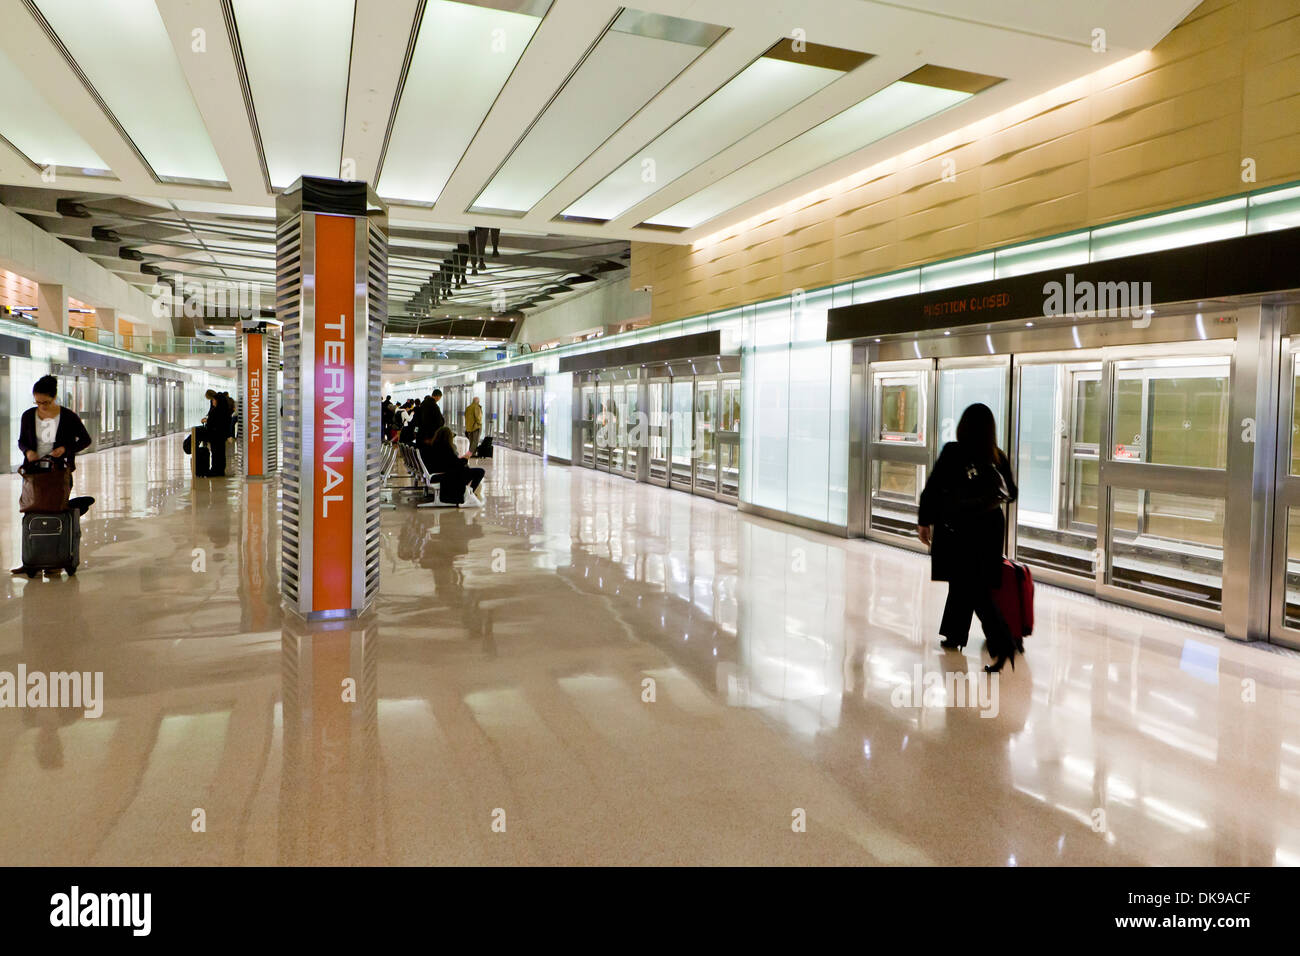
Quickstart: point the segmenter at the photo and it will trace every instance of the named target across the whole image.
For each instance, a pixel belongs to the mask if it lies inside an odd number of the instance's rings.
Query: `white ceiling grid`
[[[523,309],[625,273],[629,239],[688,243],[1154,45],[1196,5],[1196,0],[1092,0],[1087,4],[981,0],[640,0],[631,6],[609,0],[0,0],[0,199],[140,286],[170,272],[258,283],[266,303],[273,301],[275,193],[303,174],[367,180],[389,204],[393,230],[390,311],[414,323],[491,318],[504,292],[507,310]],[[501,229],[500,250],[429,305],[436,274],[474,227]],[[908,81],[934,67],[998,82],[948,86]],[[1107,29],[1107,52],[1092,52],[1092,30]],[[486,335],[448,326],[437,335]],[[793,35],[822,57],[785,43]]]
[[[303,174],[338,175],[350,159],[357,177],[375,182],[382,198],[411,203],[412,220],[554,232],[561,213],[609,222],[560,221],[569,235],[686,242],[744,218],[755,202],[772,204],[821,185],[820,168],[759,176],[762,157],[851,109],[925,64],[1006,78],[1004,82],[948,109],[854,147],[844,159],[864,166],[1153,45],[1196,4],[1193,0],[1026,4],[1017,0],[804,0],[798,5],[757,0],[643,0],[630,8],[609,0],[275,0],[0,0],[0,72],[27,78],[12,84],[26,99],[0,108],[0,174],[9,185],[39,185],[39,165],[51,160],[66,168],[108,166],[116,180],[88,176],[76,186],[87,191],[271,206],[275,193],[248,170],[265,164],[272,188]],[[826,85],[795,89],[780,77],[742,76],[779,38],[798,34],[811,42],[871,54],[871,61]],[[609,29],[625,11],[718,26],[727,33],[707,48],[668,52],[686,44]],[[673,156],[656,192],[642,189],[638,157],[653,143]],[[725,204],[689,199],[735,173]],[[646,221],[690,223],[678,236],[641,228]],[[1107,29],[1107,53],[1092,52],[1092,29]],[[727,102],[735,99],[734,122],[712,122]],[[768,115],[757,108],[765,82],[773,94]],[[208,34],[203,52],[192,52],[194,27]],[[257,121],[254,128],[239,78],[246,79]],[[31,110],[51,113],[50,122],[22,121]],[[684,202],[694,212],[685,218],[667,213]],[[760,71],[791,71],[765,62]]]

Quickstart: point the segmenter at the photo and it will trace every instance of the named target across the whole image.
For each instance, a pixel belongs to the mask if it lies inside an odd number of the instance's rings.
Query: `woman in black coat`
[[[485,469],[468,466],[468,461],[456,452],[452,430],[444,425],[434,433],[431,443],[420,447],[420,453],[430,474],[443,474],[440,485],[444,493],[444,500],[463,494],[464,487],[468,485],[471,492],[476,492],[485,475]],[[470,505],[477,503],[471,499]]]
[[[931,547],[933,581],[947,581],[950,585],[940,630],[943,648],[962,648],[967,643],[972,614],[979,617],[994,664],[985,669],[996,673],[1010,659],[1013,667],[1017,644],[993,599],[992,592],[1001,582],[1005,535],[1004,504],[1015,500],[1018,493],[1007,456],[996,444],[996,421],[988,406],[976,403],[965,409],[956,430],[957,441],[945,444],[922,493],[918,513],[918,532],[921,542]]]
[[[90,446],[92,440],[80,417],[68,408],[59,406],[56,399],[57,381],[53,376],[47,375],[39,379],[33,387],[34,407],[27,410],[21,415],[18,446],[29,463],[46,456],[65,459],[70,471],[75,471],[75,455]]]

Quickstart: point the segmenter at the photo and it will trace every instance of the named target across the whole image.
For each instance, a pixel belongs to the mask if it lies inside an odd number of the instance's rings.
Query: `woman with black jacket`
[[[452,430],[444,425],[435,432],[431,444],[421,447],[420,453],[430,474],[443,474],[440,484],[445,499],[457,497],[468,484],[471,492],[476,492],[485,475],[484,469],[469,466],[467,461],[456,452]],[[481,503],[475,498],[468,503],[475,504]]]
[[[34,407],[27,410],[21,415],[18,446],[30,463],[47,456],[66,460],[69,471],[75,471],[75,455],[90,446],[92,439],[78,415],[69,409],[60,407],[56,401],[57,381],[53,376],[47,375],[40,378],[33,387]]]
[[[1001,581],[1005,536],[1003,505],[1016,499],[1018,492],[1006,454],[997,446],[995,418],[988,406],[976,403],[965,409],[957,427],[956,441],[945,444],[922,493],[918,513],[918,532],[921,542],[931,547],[932,580],[948,582],[950,586],[940,629],[945,649],[963,648],[967,642],[972,614],[979,617],[994,664],[985,669],[997,673],[1009,659],[1013,666],[1017,644],[991,594]]]

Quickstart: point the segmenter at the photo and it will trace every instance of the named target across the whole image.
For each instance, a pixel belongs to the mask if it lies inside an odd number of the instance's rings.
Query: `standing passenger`
[[[210,471],[207,477],[225,477],[226,469],[226,442],[231,433],[231,419],[230,406],[224,393],[215,393],[211,394],[211,401],[206,423],[206,433],[211,452],[211,460]]]
[[[464,414],[466,436],[469,440],[471,457],[476,457],[482,426],[482,409],[478,397],[474,396]]]
[[[987,405],[976,403],[964,410],[956,430],[956,441],[945,444],[922,493],[918,513],[918,535],[922,543],[931,547],[933,581],[949,581],[949,591],[940,628],[942,648],[955,649],[966,646],[972,613],[979,617],[994,664],[985,668],[991,673],[1000,671],[1008,659],[1014,668],[1015,641],[990,592],[1001,583],[1005,533],[1004,503],[1016,500],[1017,490],[1007,457],[996,444],[996,421]]]

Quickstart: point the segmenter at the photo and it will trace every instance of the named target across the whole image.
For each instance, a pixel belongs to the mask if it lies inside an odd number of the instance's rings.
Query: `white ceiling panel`
[[[527,211],[698,56],[704,51],[700,46],[611,30],[607,33],[478,198],[475,208],[522,212]]]
[[[840,71],[782,60],[761,57],[567,209],[564,215],[601,220],[612,220],[720,151],[736,142],[843,75]]]
[[[104,195],[101,211],[137,224],[136,242],[234,243],[253,220],[271,215],[277,191],[304,175],[365,178],[392,204],[390,227],[455,245],[470,227],[503,227],[511,249],[491,271],[535,264],[560,228],[578,245],[645,239],[685,244],[1019,104],[1067,96],[1075,80],[1099,89],[1147,69],[1134,55],[1156,46],[1194,5],[1194,0],[1097,0],[1092,4],[980,0],[629,0],[523,0],[0,0],[0,187],[44,188],[34,164],[53,164],[77,183],[71,200]],[[195,222],[194,237],[174,236],[128,196],[146,198]],[[971,89],[934,72],[1000,79],[951,110]],[[1107,50],[1094,53],[1093,29],[1106,29]],[[908,97],[898,78],[932,88]],[[206,50],[192,50],[191,33],[206,30]],[[429,248],[432,270],[450,251]],[[217,259],[246,250],[221,247]]]
[[[851,108],[828,120],[684,200],[649,218],[648,224],[686,229],[700,225],[744,202],[970,98],[970,93],[898,81]]]
[[[378,185],[379,193],[386,198],[425,203],[435,202],[539,25],[541,17],[444,0],[430,0],[423,18]]]
[[[36,6],[101,99],[111,111],[156,175],[165,180],[223,183],[226,178],[190,90],[154,0],[35,0]]]
[[[302,175],[338,177],[340,168],[353,24],[354,0],[232,0],[246,71],[272,186],[279,189],[289,186]]]
[[[54,110],[37,89],[4,53],[0,51],[0,130],[0,134],[33,163],[43,166],[81,168],[102,171],[108,166],[74,129]]]

